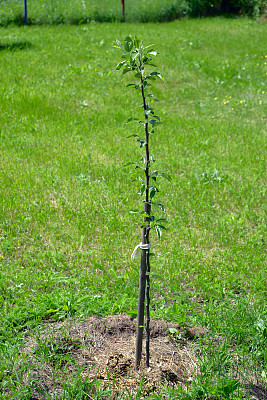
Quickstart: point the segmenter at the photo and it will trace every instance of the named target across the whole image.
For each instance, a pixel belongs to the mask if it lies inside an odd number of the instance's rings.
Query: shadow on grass
[[[22,15],[18,15],[10,19],[0,21],[0,27],[17,26],[41,26],[45,25],[49,26],[64,25],[62,24],[71,25],[75,25],[88,24],[92,22],[96,22],[100,23],[104,22],[108,22],[112,23],[121,21],[120,15],[116,15],[112,13],[100,13],[96,11],[90,15],[64,15],[61,13],[57,13],[49,15],[41,15],[33,17],[28,17],[27,24],[26,24]]]
[[[8,50],[9,51],[23,50],[28,49],[32,47],[32,45],[30,42],[26,41],[17,41],[19,42],[7,43],[1,43],[0,41],[0,51]]]
[[[267,398],[267,387],[262,385],[252,384],[245,384],[244,386],[246,390],[250,395],[251,396],[253,396],[253,399],[262,400],[266,400]]]

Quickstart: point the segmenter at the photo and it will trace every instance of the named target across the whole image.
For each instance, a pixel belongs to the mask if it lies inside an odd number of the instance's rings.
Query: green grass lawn
[[[172,175],[172,183],[161,181],[157,200],[166,206],[170,228],[160,241],[152,235],[152,242],[155,255],[152,261],[152,316],[186,325],[205,325],[214,334],[195,346],[200,349],[200,367],[198,375],[185,396],[171,391],[166,398],[209,399],[226,397],[212,397],[214,383],[229,377],[228,371],[234,371],[241,385],[235,395],[236,399],[250,399],[249,392],[243,390],[242,382],[258,382],[259,390],[266,390],[267,362],[267,333],[266,206],[265,201],[266,163],[266,79],[267,75],[266,26],[251,19],[217,19],[186,20],[163,24],[94,24],[76,26],[0,28],[0,202],[0,399],[30,399],[30,387],[23,384],[21,377],[29,365],[19,359],[18,351],[28,330],[39,330],[44,320],[52,316],[57,319],[71,316],[104,315],[124,313],[137,307],[139,265],[130,261],[131,252],[141,239],[140,216],[129,212],[141,203],[124,163],[141,158],[140,150],[133,141],[125,138],[136,128],[125,124],[127,119],[136,114],[140,101],[135,92],[123,90],[130,78],[113,72],[121,54],[111,47],[116,40],[135,33],[148,44],[153,43],[160,53],[157,62],[166,82],[156,84],[154,91],[161,101],[156,106],[163,123],[152,138],[152,152],[157,161],[157,167]]]

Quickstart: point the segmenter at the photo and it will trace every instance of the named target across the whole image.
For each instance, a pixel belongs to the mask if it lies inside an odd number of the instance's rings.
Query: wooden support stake
[[[124,22],[125,22],[125,4],[124,0],[121,0],[121,21]]]
[[[27,17],[27,0],[23,0],[23,4],[24,18],[24,22],[26,26],[28,22]]]

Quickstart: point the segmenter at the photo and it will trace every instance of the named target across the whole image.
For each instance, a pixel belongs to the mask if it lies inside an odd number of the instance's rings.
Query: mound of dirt
[[[40,331],[29,334],[25,337],[24,347],[19,355],[20,371],[25,370],[24,374],[19,376],[22,386],[27,392],[27,400],[40,400],[55,399],[59,400],[99,398],[108,400],[117,399],[135,399],[141,389],[142,398],[156,391],[160,397],[160,391],[163,386],[180,387],[186,389],[198,371],[197,359],[195,355],[196,348],[193,339],[211,335],[209,339],[217,341],[222,340],[218,335],[215,339],[208,330],[200,326],[182,328],[177,324],[161,321],[151,320],[150,359],[150,367],[145,366],[145,342],[143,346],[142,362],[138,371],[134,369],[135,362],[136,320],[126,316],[112,316],[101,318],[95,316],[82,319],[70,319],[62,321],[49,320],[45,322]],[[251,374],[242,374],[242,366],[237,371],[234,363],[228,372],[229,379],[236,379],[241,373],[240,386],[251,400],[265,400],[267,395],[266,388],[266,380],[259,378],[251,366]],[[4,392],[5,398],[13,398],[9,386],[5,385]]]
[[[190,349],[190,341],[193,337],[206,335],[208,331],[204,328],[196,327],[183,330],[183,339],[176,341],[177,335],[182,329],[179,325],[162,321],[151,320],[150,361],[149,369],[145,364],[145,353],[138,372],[134,370],[135,355],[136,321],[127,316],[110,316],[105,318],[91,317],[81,320],[74,319],[61,322],[49,322],[38,337],[27,336],[26,340],[23,355],[31,360],[32,368],[23,378],[24,382],[35,381],[37,390],[33,390],[31,400],[47,398],[41,393],[46,393],[53,398],[60,398],[63,392],[62,385],[62,380],[67,381],[79,370],[81,379],[99,380],[104,388],[111,382],[122,391],[124,387],[128,392],[135,393],[142,379],[144,390],[155,391],[159,387],[166,384],[186,386],[197,372],[197,362],[193,353]],[[145,342],[142,346],[145,350]]]

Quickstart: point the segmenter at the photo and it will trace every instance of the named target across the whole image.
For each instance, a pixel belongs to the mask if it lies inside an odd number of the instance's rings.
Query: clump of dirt
[[[196,358],[190,348],[190,340],[199,336],[204,336],[208,334],[207,328],[198,327],[181,329],[180,325],[161,321],[151,320],[150,328],[151,332],[150,347],[150,367],[145,366],[145,356],[144,354],[139,371],[135,371],[134,366],[135,358],[136,320],[126,316],[110,316],[105,318],[91,317],[82,320],[74,319],[61,322],[49,322],[38,337],[27,336],[23,355],[31,359],[32,368],[24,377],[24,382],[35,380],[39,387],[33,392],[32,399],[43,399],[42,393],[46,392],[50,396],[59,398],[62,391],[62,378],[66,382],[76,372],[80,370],[80,376],[83,380],[87,379],[100,381],[105,388],[109,382],[120,388],[120,392],[124,388],[131,392],[135,392],[139,386],[141,378],[144,386],[154,391],[159,387],[166,384],[186,386],[193,378],[197,371],[197,363]],[[182,332],[182,339],[176,340],[177,336],[170,332]],[[145,349],[145,342],[142,347]]]

